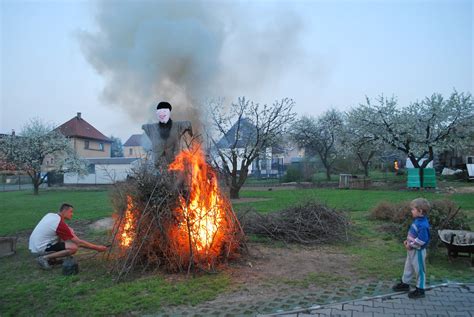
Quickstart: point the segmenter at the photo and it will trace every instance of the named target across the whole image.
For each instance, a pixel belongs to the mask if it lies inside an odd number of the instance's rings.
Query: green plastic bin
[[[436,188],[436,177],[434,168],[425,168],[423,172],[423,187],[426,188]]]
[[[408,168],[407,171],[408,171],[407,186],[409,188],[420,188],[420,184],[419,169],[417,168]]]
[[[423,188],[436,188],[436,177],[435,170],[432,168],[425,168],[423,171]],[[420,188],[420,183],[419,168],[408,168],[407,170],[408,172],[407,187],[410,188]]]

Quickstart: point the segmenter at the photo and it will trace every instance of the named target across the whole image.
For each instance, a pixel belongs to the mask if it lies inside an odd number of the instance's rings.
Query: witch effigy
[[[128,181],[116,187],[117,191],[112,201],[117,211],[113,234],[114,239],[112,255],[116,264],[112,270],[116,272],[118,281],[139,268],[143,270],[161,267],[168,271],[177,272],[189,272],[197,270],[212,271],[220,264],[240,254],[244,239],[243,231],[227,197],[221,193],[216,172],[206,161],[206,157],[200,143],[194,139],[190,121],[172,121],[170,117],[172,106],[167,102],[159,102],[156,111],[157,123],[145,124],[141,127],[150,140],[154,166],[143,164]]]
[[[161,102],[157,105],[156,112],[156,116],[159,123],[145,124],[141,127],[150,140],[152,145],[152,153],[154,157],[155,167],[158,168],[163,161],[168,165],[175,159],[176,155],[189,145],[186,141],[186,136],[193,137],[191,122],[187,121],[174,121],[170,118],[172,107],[170,103],[166,102]]]

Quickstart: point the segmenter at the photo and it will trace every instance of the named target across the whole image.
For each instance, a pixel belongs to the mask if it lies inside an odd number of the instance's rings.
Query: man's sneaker
[[[408,293],[408,297],[412,299],[423,298],[425,297],[425,293],[424,289],[417,288],[413,291]]]
[[[50,264],[49,264],[47,259],[43,256],[39,256],[37,259],[37,262],[42,269],[47,270],[51,269],[51,268]]]
[[[392,287],[392,291],[393,290],[397,292],[405,291],[409,291],[410,289],[410,288],[409,284],[408,284],[401,282],[397,284]]]

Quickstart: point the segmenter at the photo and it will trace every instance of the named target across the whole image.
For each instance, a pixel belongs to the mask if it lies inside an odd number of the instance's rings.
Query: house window
[[[88,167],[88,174],[95,174],[95,164],[89,164]]]
[[[129,155],[133,155],[133,150],[131,147],[129,150]]]
[[[104,143],[99,143],[99,149],[100,151],[104,151]]]
[[[84,147],[85,149],[89,149],[89,141],[86,140],[84,143]]]

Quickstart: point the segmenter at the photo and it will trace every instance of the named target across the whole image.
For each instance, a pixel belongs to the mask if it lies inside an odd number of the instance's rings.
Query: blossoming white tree
[[[415,168],[420,168],[420,180],[423,185],[423,170],[433,160],[435,152],[467,142],[472,142],[469,136],[474,126],[474,113],[472,97],[469,93],[459,93],[455,91],[445,100],[441,94],[435,94],[420,101],[415,102],[404,108],[398,108],[396,97],[388,98],[381,96],[377,98],[375,104],[367,97],[366,104],[362,104],[350,113],[356,125],[360,127],[366,137],[381,141],[406,154]]]
[[[46,158],[50,159],[47,169],[63,172],[72,171],[80,173],[84,173],[86,169],[85,162],[78,157],[72,147],[69,140],[51,125],[45,123],[38,119],[31,119],[24,127],[19,136],[14,135],[2,138],[0,141],[0,148],[3,156],[7,162],[14,165],[17,169],[25,171],[31,178],[34,189],[34,194],[38,195],[40,185],[46,181],[47,173],[41,173]]]

